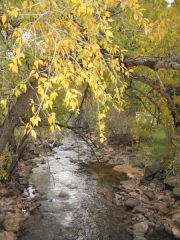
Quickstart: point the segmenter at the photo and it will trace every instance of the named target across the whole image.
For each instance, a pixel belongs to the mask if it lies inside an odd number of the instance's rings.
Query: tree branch
[[[174,120],[174,125],[177,126],[177,120],[176,111],[176,107],[173,102],[173,101],[170,96],[167,92],[165,86],[163,85],[164,86],[160,85],[164,83],[160,82],[159,83],[160,79],[157,79],[157,81],[154,81],[150,79],[150,78],[146,76],[138,75],[137,74],[132,76],[131,77],[131,78],[137,81],[143,82],[145,84],[150,86],[151,87],[163,97],[167,100],[168,105]]]
[[[129,56],[125,56],[124,63],[126,67],[141,66],[146,66],[154,70],[157,70],[161,68],[172,69],[176,70],[180,70],[180,54],[176,55],[174,55],[166,57],[155,57],[141,56],[133,58]]]

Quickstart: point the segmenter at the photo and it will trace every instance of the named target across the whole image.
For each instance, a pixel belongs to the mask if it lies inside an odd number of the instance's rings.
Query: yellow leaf
[[[17,91],[16,89],[14,93],[16,97],[18,97],[22,94],[21,93],[17,88]]]
[[[23,1],[22,6],[23,9],[26,9],[28,5],[27,2],[28,1]]]
[[[51,125],[50,128],[51,132],[53,133],[55,129],[54,125]]]
[[[32,70],[29,75],[29,76],[33,76],[31,75],[35,74],[35,70]]]
[[[34,61],[34,67],[35,65],[36,69],[38,69],[39,63],[39,61],[37,60]]]
[[[41,77],[37,80],[40,82],[45,83],[47,80],[47,78],[43,77]]]
[[[54,0],[50,0],[55,9],[58,9],[58,5],[57,4]]]
[[[54,124],[56,116],[56,115],[57,114],[53,113],[49,116],[48,121],[49,125],[50,125]]]
[[[106,0],[105,3],[105,4],[107,7],[111,7],[114,6],[115,2],[115,0]]]
[[[56,130],[57,128],[60,132],[61,130],[60,126],[56,125]]]
[[[39,75],[37,71],[35,74],[35,78],[38,79],[39,77]]]
[[[30,122],[33,124],[31,125],[38,126],[39,122],[41,122],[41,118],[39,116],[35,116],[31,118],[30,117]]]
[[[9,68],[12,72],[17,73],[18,73],[18,68],[17,64],[13,63],[10,63],[9,66]]]
[[[2,99],[0,102],[0,105],[3,106],[1,107],[5,109],[7,106],[7,100]]]
[[[48,109],[49,103],[48,101],[45,101],[43,105],[43,110],[44,110]]]
[[[33,105],[31,109],[31,110],[34,115],[35,111],[35,106]]]
[[[55,100],[58,95],[57,92],[52,92],[50,96],[50,100]]]
[[[37,135],[34,129],[33,128],[30,132],[31,136],[36,139],[37,137]]]
[[[18,15],[18,13],[19,9],[17,8],[15,8],[13,9],[8,12],[11,17],[15,17],[15,19]]]
[[[2,16],[2,21],[3,25],[6,23],[7,19],[6,15],[4,13]]]
[[[26,84],[22,83],[21,85],[20,83],[20,89],[24,92],[28,91],[27,90],[27,88]]]
[[[109,30],[106,31],[106,36],[109,37],[113,37],[113,33]]]

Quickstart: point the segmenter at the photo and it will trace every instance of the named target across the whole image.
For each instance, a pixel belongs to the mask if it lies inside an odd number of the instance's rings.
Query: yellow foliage
[[[2,99],[0,102],[1,107],[4,109],[8,108],[7,107],[7,100],[6,99]]]
[[[37,134],[35,130],[33,128],[30,132],[31,136],[36,139],[37,138]]]
[[[48,122],[53,133],[55,126],[56,116],[52,109],[60,91],[64,91],[65,96],[63,101],[68,110],[79,114],[79,103],[82,98],[82,89],[87,85],[94,99],[100,106],[98,121],[101,143],[105,140],[104,132],[105,128],[104,120],[110,105],[115,106],[119,110],[123,110],[123,94],[126,86],[125,82],[121,81],[118,76],[121,72],[125,76],[129,77],[132,71],[127,69],[124,65],[120,65],[118,60],[114,59],[114,55],[119,54],[123,62],[125,50],[121,50],[118,46],[113,43],[114,34],[112,30],[112,26],[113,20],[111,14],[112,9],[119,6],[119,0],[101,0],[97,1],[81,0],[70,0],[59,2],[54,0],[48,1],[46,0],[35,5],[32,1],[23,1],[21,8],[10,9],[9,12],[10,17],[20,17],[22,24],[14,30],[13,35],[15,43],[13,51],[14,55],[12,61],[9,65],[9,69],[15,73],[20,73],[21,69],[27,68],[28,57],[29,51],[32,57],[32,64],[29,64],[29,72],[27,77],[14,92],[17,98],[22,92],[26,92],[29,79],[37,82],[37,87],[38,103],[36,109],[34,103],[31,104],[31,108],[32,116],[30,120],[29,130],[31,135],[37,137],[33,127],[38,125],[41,119],[36,114],[43,110],[48,117]],[[123,9],[130,8],[140,25],[144,25],[145,32],[148,32],[148,20],[143,18],[143,10],[140,6],[137,0],[126,0],[121,2],[120,7]],[[30,40],[23,41],[23,38],[29,39],[29,35],[33,36]],[[4,15],[2,22],[6,23],[7,19]],[[108,85],[111,85],[111,92],[108,91]],[[103,51],[108,55],[104,56]],[[27,24],[28,20],[32,24]],[[28,53],[26,57],[26,48]]]
[[[5,25],[5,24],[7,20],[7,17],[4,13],[1,18],[2,20],[3,25]]]

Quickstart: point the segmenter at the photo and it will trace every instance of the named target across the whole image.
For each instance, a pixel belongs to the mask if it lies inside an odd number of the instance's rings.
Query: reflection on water
[[[90,151],[85,143],[78,139],[79,150],[77,147],[77,138],[75,142],[70,134],[64,140],[62,145],[54,149],[52,154],[48,157],[46,164],[40,164],[33,172],[29,182],[35,186],[44,200],[41,201],[42,206],[35,214],[28,219],[18,239],[21,240],[131,240],[132,238],[126,230],[129,219],[129,214],[124,208],[113,205],[112,200],[112,185],[119,183],[119,176],[115,175],[110,168],[103,168],[99,165],[95,169],[82,167],[79,163],[87,160],[90,155]],[[35,160],[40,163],[41,158]],[[124,180],[124,175],[120,177]]]

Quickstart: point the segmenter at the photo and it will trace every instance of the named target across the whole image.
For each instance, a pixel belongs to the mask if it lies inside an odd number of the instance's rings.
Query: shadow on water
[[[24,226],[17,240],[131,240],[133,239],[127,231],[128,223],[130,220],[130,213],[126,211],[123,207],[119,207],[113,204],[113,190],[112,186],[118,185],[120,180],[124,180],[126,176],[117,174],[109,167],[105,167],[99,164],[90,168],[85,167],[78,162],[85,162],[90,156],[90,151],[85,143],[78,139],[80,148],[77,152],[76,144],[71,135],[64,138],[63,144],[59,147],[54,149],[53,153],[48,158],[48,163],[41,165],[42,158],[36,159],[38,167],[34,169],[29,181],[36,187],[42,197],[40,209],[25,222]],[[164,238],[158,238],[158,233],[150,240],[171,240],[165,236],[161,235]],[[82,153],[79,160],[78,151]],[[63,195],[59,196],[60,193],[66,193]],[[50,172],[48,166],[50,166]]]

